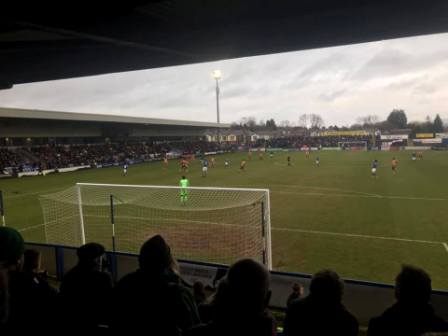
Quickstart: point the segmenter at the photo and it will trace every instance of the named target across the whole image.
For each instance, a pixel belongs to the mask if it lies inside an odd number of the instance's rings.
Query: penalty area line
[[[271,190],[272,193],[283,194],[291,194],[301,196],[308,196],[331,197],[341,197],[362,198],[381,199],[404,200],[430,201],[441,201],[446,202],[448,199],[444,198],[433,198],[413,197],[397,196],[375,195],[361,194],[339,193],[316,193],[304,192],[304,193],[289,191],[285,191]]]
[[[442,243],[447,253],[448,253],[448,244],[445,242]]]
[[[440,245],[441,243],[445,247],[448,253],[448,246],[446,243],[435,241],[422,240],[418,240],[402,238],[375,236],[358,234],[340,233],[334,232],[318,231],[312,230],[294,229],[290,228],[272,227],[271,230],[276,231],[296,232],[314,234],[328,235],[348,237],[358,238],[373,239],[386,240],[399,241],[416,243],[433,244]]]

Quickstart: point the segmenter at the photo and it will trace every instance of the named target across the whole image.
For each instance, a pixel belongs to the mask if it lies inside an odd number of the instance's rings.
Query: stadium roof
[[[160,67],[307,49],[372,41],[448,31],[448,1],[444,0],[235,0],[129,0],[125,1],[83,0],[70,0],[59,2],[44,0],[28,2],[7,1],[0,12],[0,88],[8,88],[14,84]]]
[[[148,118],[125,116],[98,114],[92,114],[68,112],[48,111],[27,109],[5,108],[0,108],[0,118],[38,119],[51,120],[80,121],[86,121],[106,123],[118,123],[135,124],[154,125],[177,126],[186,126],[208,128],[226,128],[230,127],[230,124],[207,122],[203,122],[179,120]]]

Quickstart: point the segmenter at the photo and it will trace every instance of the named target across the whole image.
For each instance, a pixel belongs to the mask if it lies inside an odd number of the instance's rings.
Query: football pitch
[[[255,152],[252,159],[248,161],[245,172],[239,171],[239,162],[247,153],[224,154],[216,157],[217,167],[209,169],[207,178],[201,177],[200,160],[192,161],[187,175],[192,186],[268,188],[271,193],[271,210],[273,265],[275,270],[311,273],[324,268],[334,269],[346,278],[392,283],[402,264],[411,264],[425,268],[433,278],[433,288],[448,289],[448,152],[425,151],[423,160],[411,161],[411,152],[354,152],[321,151],[312,153],[308,160],[302,152],[276,152],[272,159],[267,155],[260,161]],[[39,195],[60,191],[72,186],[78,182],[96,183],[178,185],[180,174],[178,160],[172,160],[166,171],[161,161],[130,166],[128,175],[124,177],[120,167],[87,170],[69,173],[17,179],[0,180],[0,189],[4,192],[7,225],[19,228],[27,241],[44,241],[42,212],[38,199]],[[370,165],[374,158],[379,160],[378,178],[370,177]],[[394,155],[399,161],[397,174],[393,176],[390,163]],[[318,154],[321,162],[320,167],[316,167],[314,159]],[[224,167],[224,159],[230,160],[230,167]],[[287,155],[291,156],[292,166],[287,165]]]

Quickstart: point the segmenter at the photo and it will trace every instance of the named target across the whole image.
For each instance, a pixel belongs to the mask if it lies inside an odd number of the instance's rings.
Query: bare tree
[[[324,126],[324,122],[322,117],[320,115],[316,114],[311,114],[310,117],[310,124],[312,129],[319,129]]]
[[[235,129],[236,129],[240,128],[241,124],[238,123],[234,121],[233,123],[232,121],[230,128]]]
[[[244,117],[240,119],[240,125],[244,127],[247,126],[248,120],[248,118],[246,117]]]
[[[308,114],[303,114],[299,117],[298,124],[299,126],[304,128],[308,128],[310,120],[310,118]]]
[[[291,122],[288,120],[283,120],[279,123],[280,127],[286,128],[289,127],[291,127]]]
[[[366,115],[368,116],[359,117],[357,120],[358,123],[363,125],[365,127],[371,127],[379,123],[380,118],[376,115]]]
[[[256,119],[255,117],[248,117],[247,120],[247,126],[250,130],[254,130],[256,127],[257,126]]]

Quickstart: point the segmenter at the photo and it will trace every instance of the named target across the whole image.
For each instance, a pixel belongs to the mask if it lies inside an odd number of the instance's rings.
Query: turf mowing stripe
[[[48,189],[39,191],[37,192],[23,193],[19,194],[15,194],[12,192],[7,192],[14,194],[10,196],[5,196],[4,199],[12,199],[24,197],[30,196],[37,195],[45,194],[50,192],[64,190],[60,188],[51,188],[53,189]]]

